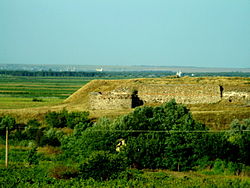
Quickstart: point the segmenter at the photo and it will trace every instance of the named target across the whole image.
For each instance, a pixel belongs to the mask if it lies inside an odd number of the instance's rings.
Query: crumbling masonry
[[[190,104],[215,103],[221,101],[222,99],[231,100],[232,98],[236,99],[249,99],[249,92],[225,92],[223,86],[215,85],[188,84],[150,84],[144,85],[140,85],[135,88],[129,88],[123,87],[117,88],[113,91],[105,92],[99,91],[90,93],[89,95],[90,107],[93,109],[126,109],[133,108],[145,104],[158,104],[162,103],[175,99],[177,103]]]

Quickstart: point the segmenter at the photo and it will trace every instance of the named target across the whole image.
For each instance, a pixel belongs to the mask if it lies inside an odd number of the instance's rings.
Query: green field
[[[67,77],[29,77],[21,76],[23,77],[13,76],[0,76],[0,109],[13,109],[34,107],[55,105],[61,102],[85,84],[89,82],[92,78]]]
[[[221,172],[219,174],[213,170],[207,169],[199,171],[181,172],[177,172],[166,170],[153,170],[147,169],[141,170],[131,169],[120,174],[119,178],[105,181],[97,181],[93,179],[67,178],[67,176],[62,176],[61,174],[65,169],[69,173],[77,169],[73,166],[65,168],[66,164],[61,161],[56,161],[53,154],[49,153],[47,148],[43,151],[41,147],[38,151],[39,161],[39,165],[29,165],[27,160],[30,148],[13,146],[10,148],[9,159],[10,161],[8,170],[4,166],[4,145],[0,145],[0,187],[75,187],[151,187],[206,187],[243,187],[241,188],[249,187],[250,183],[250,178],[247,176],[237,176]],[[53,148],[49,149],[53,151]]]

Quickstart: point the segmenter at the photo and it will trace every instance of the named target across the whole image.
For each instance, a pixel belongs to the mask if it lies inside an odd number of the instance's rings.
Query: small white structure
[[[116,146],[116,151],[119,152],[121,151],[121,148],[126,146],[125,141],[124,139],[120,139],[119,138],[118,143]]]
[[[99,68],[101,69],[96,69],[97,72],[103,72],[103,68]]]
[[[176,75],[179,79],[182,75],[182,72],[180,71],[179,70],[176,74]]]

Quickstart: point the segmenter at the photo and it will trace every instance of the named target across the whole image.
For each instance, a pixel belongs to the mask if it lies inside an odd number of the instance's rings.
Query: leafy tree
[[[194,133],[188,131],[207,131],[205,125],[196,122],[189,111],[185,106],[178,104],[173,100],[158,107],[148,107],[136,108],[133,113],[127,115],[116,121],[115,129],[128,131],[128,133],[123,134],[123,138],[126,140],[127,146],[124,148],[131,165],[141,168],[167,168],[175,170],[184,170],[190,168],[195,165],[195,161],[201,157],[204,152],[202,151],[203,147],[197,143],[201,142],[203,134],[198,132]],[[136,130],[135,132],[131,130]]]
[[[0,129],[5,129],[10,130],[14,128],[15,128],[16,123],[15,118],[12,117],[8,115],[1,117],[0,120]]]
[[[89,157],[80,165],[80,176],[84,179],[92,178],[98,180],[106,180],[111,179],[117,177],[119,173],[125,170],[127,166],[125,160],[126,162],[126,159],[123,155],[115,154],[110,153],[106,151],[96,151],[91,153]]]
[[[28,121],[27,124],[28,127],[37,128],[38,128],[42,125],[41,124],[37,119],[32,119]]]
[[[56,146],[60,146],[61,144],[60,139],[63,135],[63,133],[61,131],[54,128],[49,128],[51,129],[45,130],[42,132],[42,136],[39,141],[38,145],[41,146],[47,145]]]
[[[76,125],[80,124],[84,125],[85,124],[89,124],[90,122],[89,117],[88,119],[89,113],[87,112],[70,112],[72,113],[68,113],[66,117],[66,126],[70,128],[74,128]]]
[[[28,139],[32,139],[32,140],[36,138],[39,130],[39,128],[41,125],[39,121],[35,119],[31,119],[33,120],[29,120],[26,127],[25,126],[25,130],[24,132],[27,136]]]
[[[74,134],[69,136],[65,136],[63,140],[62,141],[62,145],[61,147],[64,152],[62,156],[63,158],[67,158],[74,161],[78,162],[89,156],[90,153],[97,150],[109,151],[114,153],[115,151],[116,144],[117,138],[116,134],[111,131],[115,130],[112,127],[112,123],[109,119],[105,118],[100,118],[97,123],[94,124],[93,127],[88,127],[87,129],[79,130],[79,128],[77,125],[74,129]]]
[[[66,120],[67,112],[65,109],[63,110],[62,111],[57,113],[58,112],[48,112],[45,116],[45,120],[47,124],[51,127],[62,128],[62,127],[66,127]]]
[[[89,114],[88,112],[69,112],[65,109],[61,110],[63,111],[57,112],[48,112],[45,116],[45,120],[47,124],[51,127],[60,128],[64,127],[68,127],[73,129],[77,124],[82,123],[80,124],[90,123],[90,119],[88,118]]]
[[[196,160],[203,156],[204,153],[202,144],[196,144],[198,143],[202,143],[203,139],[202,133],[197,132],[193,133],[188,131],[205,131],[207,130],[205,126],[193,120],[192,116],[188,109],[185,106],[178,104],[174,100],[157,107],[138,107],[131,113],[121,117],[112,122],[106,119],[102,119],[93,125],[93,127],[87,129],[80,134],[69,136],[63,141],[62,148],[64,151],[64,157],[80,161],[87,157],[91,152],[100,150],[112,153],[116,153],[116,147],[119,139],[125,140],[126,146],[121,149],[121,153],[126,155],[130,165],[139,168],[169,168],[175,170],[185,170],[190,168],[195,165]]]
[[[234,152],[234,157],[236,157],[236,162],[241,162],[245,164],[250,165],[250,157],[249,159],[250,153],[250,133],[249,135],[250,127],[250,119],[245,119],[241,122],[238,120],[233,120],[230,126],[230,130],[225,134],[225,138],[226,137],[228,142],[232,144],[237,152]]]

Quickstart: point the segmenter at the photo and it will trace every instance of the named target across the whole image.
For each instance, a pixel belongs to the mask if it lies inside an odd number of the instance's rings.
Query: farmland
[[[0,109],[14,109],[36,107],[45,106],[49,106],[54,105],[60,103],[69,96],[85,84],[88,83],[91,78],[63,77],[42,77],[10,76],[0,76]]]

